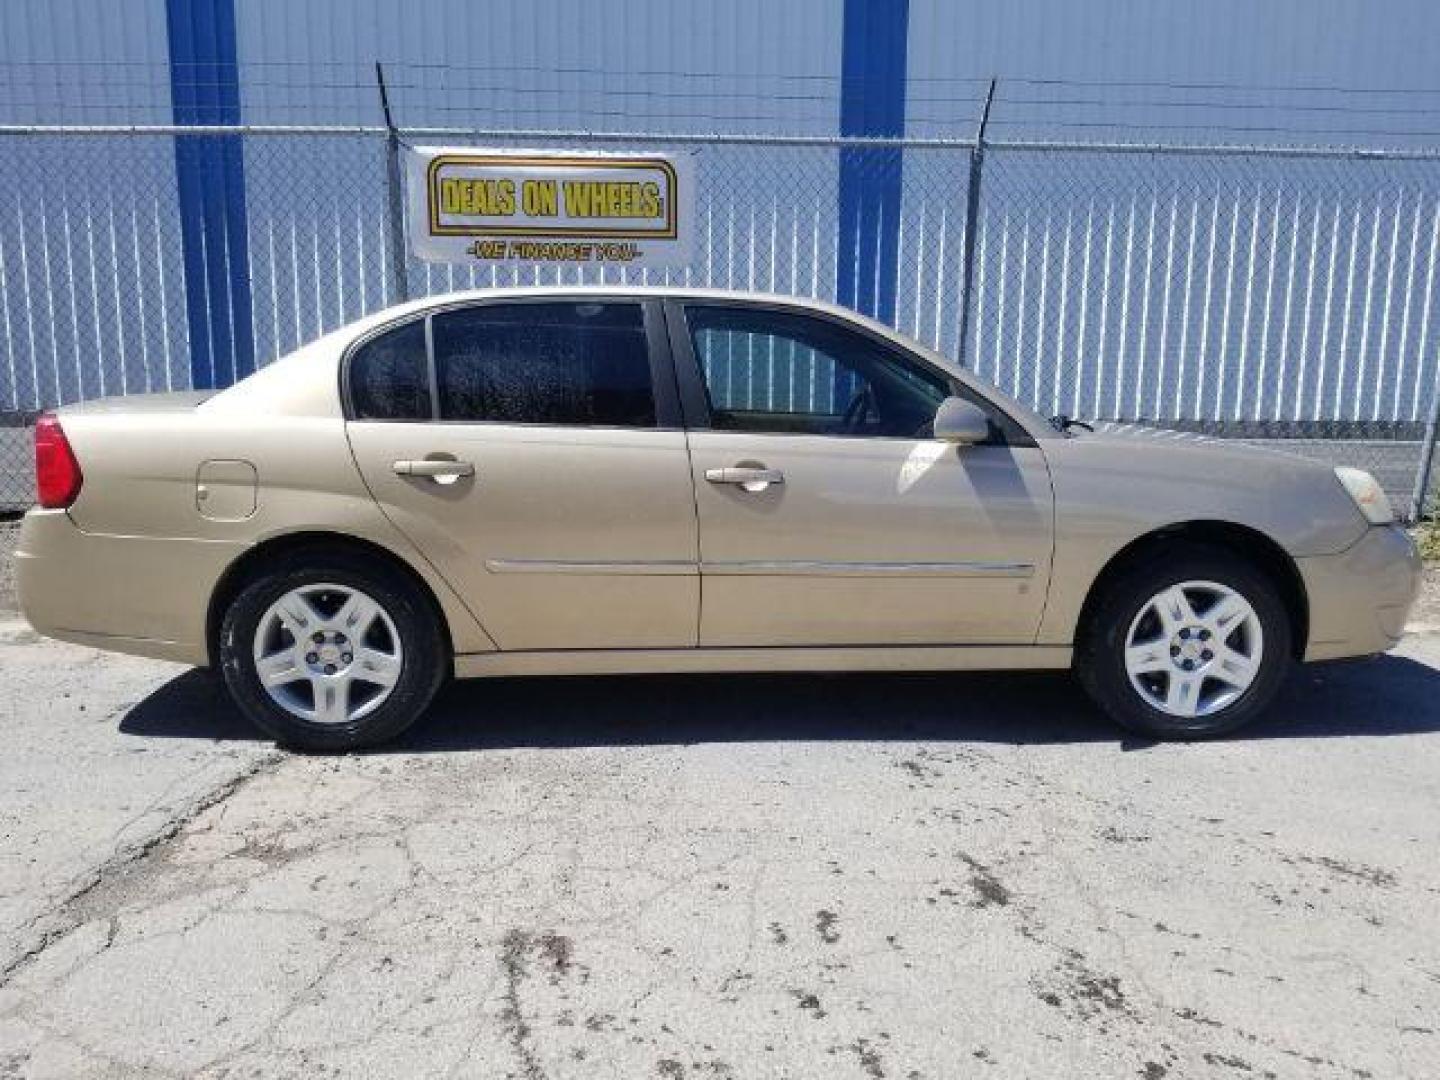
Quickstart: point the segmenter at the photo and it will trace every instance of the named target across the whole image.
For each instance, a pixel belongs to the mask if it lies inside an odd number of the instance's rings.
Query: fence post
[[[972,317],[972,288],[974,268],[975,236],[977,230],[986,132],[998,80],[992,76],[989,82],[976,132],[975,145],[971,153],[967,193],[964,241],[962,259],[961,319],[959,333],[958,364],[963,367],[967,363],[969,334]]]
[[[1424,513],[1437,445],[1437,429],[1440,429],[1440,377],[1437,377],[1435,386],[1432,391],[1432,402],[1422,445],[1422,454],[1412,500],[1411,520],[1419,522]]]
[[[404,210],[401,183],[399,133],[393,121],[382,64],[377,61],[375,67],[377,82],[386,130],[387,178],[387,209],[390,255],[390,274],[397,302],[403,302],[409,299],[408,280],[404,231]]]

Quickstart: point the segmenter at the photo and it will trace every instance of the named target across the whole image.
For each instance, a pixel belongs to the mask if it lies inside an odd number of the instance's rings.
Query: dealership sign
[[[417,148],[407,150],[408,228],[413,252],[420,258],[433,261],[493,264],[585,264],[650,267],[682,265],[689,259],[694,177],[689,157],[652,154]]]

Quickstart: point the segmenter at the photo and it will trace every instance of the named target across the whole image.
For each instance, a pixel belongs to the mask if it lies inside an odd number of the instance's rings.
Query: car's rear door
[[[776,305],[676,300],[666,308],[688,426],[701,542],[701,646],[789,646],[1032,643],[1043,611],[1052,551],[1052,489],[1043,454],[1015,421],[981,398],[976,401],[992,415],[992,438],[984,445],[958,447],[931,439],[928,426],[940,401],[957,390],[943,372],[846,320]]]
[[[382,508],[464,597],[500,648],[508,650],[694,646],[698,615],[697,534],[687,450],[663,336],[663,317],[656,302],[588,297],[481,301],[441,310],[355,346],[347,359],[346,386],[349,438],[364,479]]]

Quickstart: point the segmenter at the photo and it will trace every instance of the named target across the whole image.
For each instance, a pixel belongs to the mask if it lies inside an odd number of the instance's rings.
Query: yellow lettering
[[[564,185],[564,200],[567,218],[581,218],[590,216],[590,185],[581,182],[567,181]]]
[[[525,213],[531,217],[555,216],[558,208],[556,187],[554,181],[528,180],[522,184],[522,205]]]
[[[447,177],[440,180],[441,210],[446,213],[479,216],[512,216],[515,211],[515,185],[512,179],[481,179],[462,177]]]
[[[444,178],[440,184],[441,206],[443,213],[461,213],[459,201],[460,195],[458,182],[452,179]]]
[[[564,185],[564,203],[567,216],[573,218],[607,217],[612,218],[635,218],[660,216],[661,200],[658,185],[652,182],[604,181],[567,181]]]

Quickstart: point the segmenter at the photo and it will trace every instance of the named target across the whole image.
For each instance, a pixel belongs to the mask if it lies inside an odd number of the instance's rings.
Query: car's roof
[[[769,292],[674,285],[578,285],[519,286],[473,289],[431,295],[394,306],[370,317],[382,322],[415,311],[470,301],[580,296],[596,296],[614,298],[653,299],[657,298],[722,300],[755,303],[769,303],[803,307],[838,314],[850,319],[871,322],[876,327],[890,331],[887,327],[841,305],[816,298]]]

